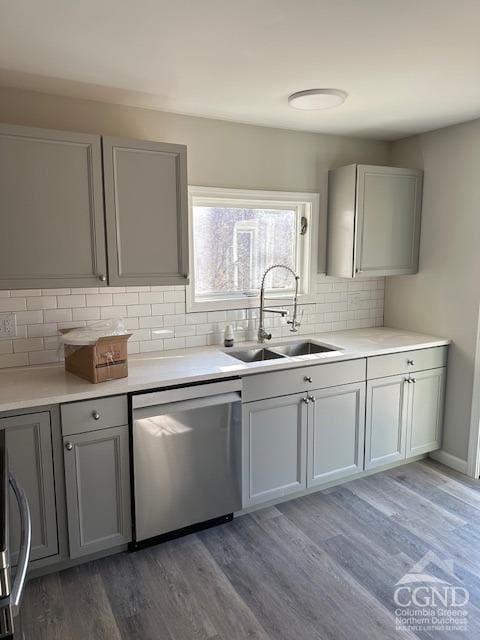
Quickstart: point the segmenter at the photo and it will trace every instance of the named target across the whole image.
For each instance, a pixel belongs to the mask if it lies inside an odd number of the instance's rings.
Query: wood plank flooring
[[[228,524],[132,554],[120,554],[28,582],[22,609],[22,620],[26,640],[341,640],[480,638],[480,484],[432,461],[422,461],[341,485],[236,519]],[[453,561],[457,582],[469,591],[467,631],[395,629],[393,594],[396,582],[431,550],[442,560]],[[446,578],[434,563],[427,568],[430,575]]]

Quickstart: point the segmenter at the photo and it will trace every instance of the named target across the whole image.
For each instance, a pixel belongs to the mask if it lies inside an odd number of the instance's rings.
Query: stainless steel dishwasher
[[[133,395],[131,401],[132,412],[133,490],[133,540],[131,548],[136,549],[145,544],[171,538],[204,527],[231,520],[234,512],[241,509],[241,381],[236,379]]]

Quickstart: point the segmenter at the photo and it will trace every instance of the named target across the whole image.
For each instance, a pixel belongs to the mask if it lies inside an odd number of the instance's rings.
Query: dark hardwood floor
[[[422,461],[355,481],[237,518],[232,523],[134,553],[117,555],[28,582],[22,609],[22,617],[26,640],[188,640],[192,639],[229,640],[364,640],[411,638],[436,639],[451,638],[480,639],[480,484],[431,461]],[[467,630],[395,628],[394,585],[429,552],[433,552],[423,572],[469,592]]]

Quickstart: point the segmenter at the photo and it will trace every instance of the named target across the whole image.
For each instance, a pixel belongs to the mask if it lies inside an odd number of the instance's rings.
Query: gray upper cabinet
[[[185,284],[188,271],[187,192],[186,146],[179,145],[104,137],[103,148],[109,275],[110,285],[162,285]]]
[[[416,169],[354,164],[329,171],[329,203],[328,224],[327,275],[350,278],[360,275],[373,277],[414,273],[418,271],[418,261],[421,215],[423,172]]]
[[[6,429],[6,440],[10,472],[14,474],[18,482],[25,490],[29,503],[32,521],[32,544],[31,557],[32,561],[54,556],[58,553],[58,539],[52,443],[50,413],[46,411],[0,419],[0,429]],[[9,511],[11,515],[10,528],[11,545],[13,552],[12,562],[16,562],[20,537],[20,524],[18,508],[11,492]]]
[[[0,235],[0,288],[9,289],[51,287],[101,286],[106,283],[106,260],[100,136],[6,125],[0,125],[0,205],[2,229]]]

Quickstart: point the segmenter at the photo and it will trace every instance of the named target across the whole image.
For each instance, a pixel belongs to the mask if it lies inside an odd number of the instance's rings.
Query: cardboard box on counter
[[[65,358],[65,370],[85,379],[93,383],[97,383],[127,377],[128,373],[128,365],[127,342],[132,334],[99,337],[94,344],[83,345],[73,344],[64,344]],[[62,336],[67,334],[74,329],[61,329]]]

